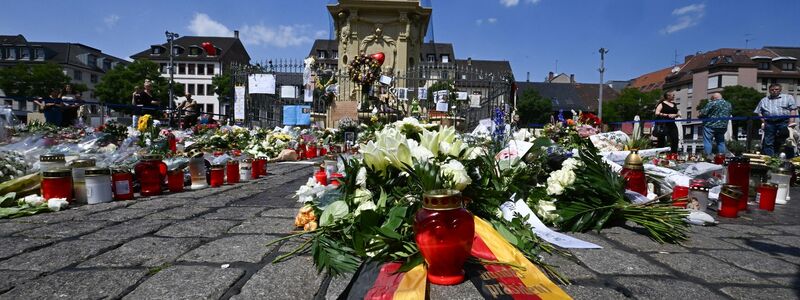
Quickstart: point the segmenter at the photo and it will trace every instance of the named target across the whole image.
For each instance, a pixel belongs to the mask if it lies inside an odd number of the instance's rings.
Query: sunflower
[[[147,130],[151,116],[152,115],[146,114],[138,119],[137,127],[138,131],[143,132]]]

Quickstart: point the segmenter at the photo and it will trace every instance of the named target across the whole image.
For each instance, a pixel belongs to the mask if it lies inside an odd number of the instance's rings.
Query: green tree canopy
[[[731,103],[732,109],[732,114],[734,117],[755,116],[757,115],[753,111],[765,94],[758,91],[752,88],[737,85],[735,86],[728,86],[723,89],[722,94],[723,98]],[[733,121],[734,131],[738,132],[738,128],[742,128],[746,127],[747,121]],[[756,131],[760,125],[760,120],[755,120],[753,124],[752,131]]]
[[[520,119],[520,126],[524,127],[529,124],[542,124],[550,122],[550,118],[553,114],[552,101],[539,95],[537,91],[533,89],[527,89],[520,94],[517,99],[517,108]]]
[[[34,64],[19,63],[9,68],[0,68],[0,87],[8,96],[21,97],[47,97],[50,91],[57,89],[61,89],[70,82],[70,78],[64,74],[62,69],[59,65],[54,63]]]
[[[95,88],[95,95],[102,101],[107,103],[124,104],[131,104],[132,94],[136,86],[143,87],[145,79],[151,80],[153,84],[154,97],[160,100],[162,105],[168,105],[167,100],[169,96],[168,87],[168,79],[161,76],[160,65],[148,60],[137,60],[132,63],[127,65],[119,65],[105,74]],[[176,82],[173,89],[175,95],[179,96],[184,94],[184,85]]]
[[[624,88],[618,98],[612,101],[608,102],[603,117],[603,122],[611,122],[632,121],[637,114],[642,119],[653,119],[655,107],[661,97],[662,91],[659,89],[648,92],[642,92],[635,88]]]
[[[231,102],[233,95],[233,85],[231,76],[230,72],[225,72],[224,74],[220,74],[216,75],[212,78],[212,84],[214,92],[218,95],[218,99],[221,103],[226,102]]]

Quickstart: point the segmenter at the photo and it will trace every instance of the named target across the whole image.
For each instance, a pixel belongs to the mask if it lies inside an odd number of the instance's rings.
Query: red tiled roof
[[[773,57],[777,56],[773,51],[766,49],[748,49],[722,48],[719,49],[695,55],[686,61],[683,68],[677,73],[666,77],[667,85],[679,82],[691,81],[693,73],[717,66],[751,66],[755,67],[756,63],[750,57],[761,56]],[[720,58],[716,63],[711,64],[712,59],[716,57]],[[730,61],[725,61],[724,57],[730,57]]]
[[[681,68],[685,65],[681,64],[674,67],[669,67],[645,74],[634,79],[630,83],[629,87],[636,88],[643,92],[648,92],[653,90],[662,88],[666,77],[672,74],[672,70],[676,67]]]

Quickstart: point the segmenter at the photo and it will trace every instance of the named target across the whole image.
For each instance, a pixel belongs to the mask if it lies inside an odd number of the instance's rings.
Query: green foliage
[[[95,95],[102,101],[107,103],[124,104],[131,104],[132,94],[136,86],[143,88],[145,79],[151,80],[153,84],[153,89],[154,97],[160,100],[162,105],[169,105],[167,101],[169,96],[168,85],[169,87],[168,79],[161,76],[160,65],[148,60],[137,60],[132,63],[127,65],[120,64],[106,73],[95,87]],[[176,82],[173,88],[174,96],[179,96],[184,94],[184,85]]]
[[[219,101],[222,103],[226,102],[231,103],[233,98],[233,87],[232,78],[230,72],[224,72],[226,73],[215,75],[212,79],[212,84],[214,91],[218,96]]]
[[[552,100],[540,96],[536,90],[528,89],[521,93],[518,98],[517,103],[518,114],[520,117],[520,123],[523,127],[528,124],[544,124],[550,122],[550,119],[553,113]]]
[[[34,64],[19,63],[9,68],[0,68],[0,87],[8,96],[23,97],[47,97],[52,90],[57,89],[61,89],[70,82],[70,78],[64,74],[62,69],[59,65],[54,63]]]
[[[450,101],[454,101],[456,96],[455,94],[456,90],[453,82],[449,80],[443,80],[435,83],[428,87],[427,96],[428,101],[434,101],[434,92],[442,90],[449,90],[450,94],[447,100]]]
[[[662,90],[655,90],[645,93],[633,88],[627,88],[622,90],[618,98],[608,103],[604,108],[603,120],[606,122],[612,122],[629,121],[633,120],[636,115],[639,115],[641,119],[653,119],[655,107],[661,96]]]
[[[753,111],[759,102],[766,95],[752,88],[737,85],[725,87],[722,92],[723,98],[731,103],[733,116],[741,117],[748,116],[756,116]],[[738,132],[740,128],[746,128],[747,121],[733,121],[734,132]],[[752,128],[752,133],[756,133],[760,125],[760,120],[754,120]]]
[[[697,106],[697,110],[699,111],[703,109],[708,103],[709,100],[705,98],[703,99],[701,99]]]

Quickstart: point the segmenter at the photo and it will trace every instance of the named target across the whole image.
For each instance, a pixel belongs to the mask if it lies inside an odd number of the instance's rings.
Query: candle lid
[[[643,161],[641,157],[638,153],[638,149],[632,149],[628,155],[625,159],[624,163],[624,167],[628,169],[634,169],[639,170],[643,169]]]
[[[188,154],[190,158],[194,158],[201,157],[203,154],[203,152],[198,149],[192,149]]]
[[[72,167],[76,167],[80,168],[91,167],[95,166],[95,160],[93,159],[76,159],[75,161],[74,159],[70,165]]]
[[[43,177],[53,178],[54,177],[71,177],[72,173],[70,169],[63,168],[59,168],[59,169],[48,170],[42,172]]]
[[[158,154],[146,154],[142,156],[142,160],[161,160],[162,158],[162,156]]]
[[[433,210],[447,210],[454,209],[462,207],[462,202],[461,195],[460,191],[456,190],[448,189],[442,189],[438,190],[434,190],[424,193],[423,198],[423,208]]]
[[[112,169],[112,171],[114,174],[123,173],[129,174],[132,172],[129,169],[121,167],[116,167]]]
[[[242,160],[244,163],[252,163],[254,160],[251,158],[246,158]]]
[[[214,164],[216,165],[212,165],[211,168],[214,169],[224,169],[225,166],[221,164]]]
[[[245,170],[249,170],[252,168],[249,166],[240,166],[240,169]]]
[[[225,163],[228,165],[235,165],[240,163],[237,160],[233,159],[229,160]]]
[[[721,194],[725,195],[731,198],[738,199],[743,193],[740,186],[724,184],[722,190],[721,189]]]
[[[760,185],[765,186],[767,186],[775,188],[778,188],[778,184],[774,183],[763,183]]]
[[[44,154],[40,156],[40,161],[47,162],[59,161],[63,161],[66,159],[65,158],[64,154]]]
[[[89,176],[110,175],[110,169],[106,168],[94,167],[90,167],[92,168],[87,168],[85,171],[85,176]]]

